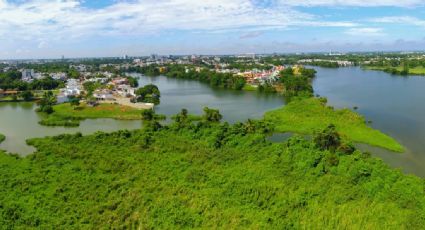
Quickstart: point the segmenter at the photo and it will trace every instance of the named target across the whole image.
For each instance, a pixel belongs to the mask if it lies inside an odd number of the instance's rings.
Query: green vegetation
[[[311,80],[315,77],[316,71],[313,69],[307,69],[303,67],[299,67],[295,68],[287,68],[280,73],[281,77],[280,76],[280,81],[283,85],[284,89],[283,92],[285,96],[290,97],[298,96],[309,97],[313,96],[313,88],[311,84]]]
[[[326,60],[327,61],[322,61],[314,60],[316,61],[309,62],[308,65],[317,66],[327,68],[338,68],[340,67],[338,63],[334,61]]]
[[[196,80],[210,84],[211,86],[230,89],[241,90],[243,89],[246,83],[245,78],[238,76],[234,76],[230,73],[220,73],[206,69],[198,67],[198,69],[189,66],[179,65],[172,65],[167,67],[167,72],[165,73],[166,77],[189,79]]]
[[[135,91],[135,94],[138,96],[134,99],[138,102],[151,103],[152,103],[156,105],[160,104],[160,93],[159,88],[155,85],[151,84],[148,84],[143,87],[139,88]]]
[[[0,134],[0,144],[7,138],[2,134]]]
[[[395,67],[389,67],[371,66],[366,66],[363,68],[370,70],[377,70],[386,72],[391,74],[398,75],[425,75],[425,67],[420,67],[422,66],[412,68],[408,68],[406,71],[405,67],[401,66]]]
[[[26,90],[28,91],[25,91],[21,92],[19,96],[25,101],[32,101],[34,97],[34,94],[30,91]]]
[[[22,74],[15,70],[13,71],[9,71],[5,73],[0,73],[0,89],[7,90],[17,90],[21,91],[30,90],[50,90],[59,88],[64,86],[64,82],[59,80],[56,80],[48,76],[42,79],[36,79],[29,83],[21,80],[22,76]]]
[[[57,100],[52,91],[48,91],[44,93],[43,97],[38,103],[39,106],[37,110],[38,112],[42,112],[48,114],[50,114],[54,112],[53,106],[56,104]]]
[[[133,66],[126,69],[127,72],[139,73],[148,76],[158,76],[161,74],[158,66],[156,65],[148,65],[150,66],[139,67]]]
[[[381,57],[375,58],[371,61],[363,66],[366,69],[384,71],[396,75],[425,75],[425,60],[421,54],[402,55],[400,54],[395,56],[388,55]]]
[[[210,122],[205,119],[196,123],[187,122],[182,112],[179,122],[163,127],[148,124],[144,130],[115,132],[110,134],[100,132],[89,136],[78,134],[36,139],[27,141],[38,149],[36,153],[24,158],[0,154],[1,187],[0,192],[0,226],[12,229],[45,228],[84,229],[102,228],[123,229],[189,229],[193,228],[220,229],[420,229],[425,225],[425,207],[424,180],[413,176],[407,176],[396,170],[391,169],[379,160],[359,151],[349,152],[339,150],[340,143],[333,141],[337,136],[330,127],[314,142],[295,137],[284,143],[271,143],[265,140],[270,125],[260,121],[252,121],[230,125],[226,123]]]
[[[370,145],[384,148],[398,152],[403,152],[404,148],[396,141],[392,138],[384,134],[377,130],[373,129],[367,125],[365,119],[360,115],[347,109],[335,110],[332,107],[326,106],[326,102],[324,99],[311,98],[307,99],[303,99],[295,100],[286,105],[286,106],[276,110],[265,113],[265,119],[276,124],[276,131],[281,132],[292,132],[304,134],[311,134],[326,127],[330,124],[334,124],[343,137],[354,142],[358,142],[365,143]]]
[[[258,89],[259,88],[255,86],[250,84],[245,84],[243,88],[242,89],[242,90],[247,91],[257,91]]]
[[[110,118],[122,120],[134,120],[141,119],[141,110],[126,106],[115,104],[110,104],[102,103],[96,106],[90,106],[82,102],[79,106],[72,105],[69,103],[64,103],[53,106],[54,111],[52,114],[48,115],[39,122],[40,124],[48,126],[78,126],[80,121],[86,119],[106,118]]]
[[[99,82],[89,81],[87,81],[83,83],[84,90],[85,90],[88,97],[92,96],[94,91],[102,87],[103,85]]]

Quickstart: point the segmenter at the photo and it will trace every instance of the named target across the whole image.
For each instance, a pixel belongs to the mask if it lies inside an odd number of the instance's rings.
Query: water
[[[241,121],[251,118],[260,118],[265,111],[277,108],[284,104],[284,99],[278,95],[270,95],[258,94],[255,92],[246,92],[218,89],[214,89],[207,85],[196,81],[177,79],[170,79],[162,76],[152,78],[143,76],[140,80],[141,85],[152,83],[156,84],[159,88],[161,92],[161,104],[156,108],[156,112],[163,114],[170,115],[178,113],[183,108],[188,109],[190,113],[202,114],[202,108],[206,106],[219,109],[222,114],[225,121],[232,122]],[[80,132],[84,134],[89,134],[99,131],[104,131],[109,132],[122,129],[136,129],[141,128],[141,121],[124,121],[109,119],[90,119],[82,121],[79,127],[70,128],[41,126],[37,122],[42,118],[34,111],[36,107],[33,103],[0,103],[0,132],[6,136],[6,140],[0,144],[0,148],[12,153],[17,153],[21,155],[27,155],[34,152],[34,148],[25,144],[25,140],[30,138],[39,137],[52,136],[64,133],[73,133]]]
[[[183,107],[188,109],[189,113],[196,114],[202,114],[203,107],[218,108],[223,115],[223,120],[233,123],[237,121],[244,121],[250,118],[261,118],[266,111],[281,107],[285,102],[283,97],[276,94],[260,94],[256,92],[248,92],[217,88],[213,88],[206,84],[197,81],[169,78],[163,76],[157,77],[148,77],[144,76],[139,79],[140,86],[152,83],[159,87],[161,94],[161,102],[159,106],[155,107],[155,111],[160,114],[173,115],[179,113]],[[140,76],[137,73],[132,76]]]
[[[384,72],[366,71],[356,67],[334,69],[318,68],[317,78],[313,82],[315,93],[328,98],[329,104],[337,107],[360,108],[356,111],[373,121],[372,126],[392,136],[407,148],[406,153],[393,153],[382,149],[359,145],[363,149],[370,150],[374,155],[380,157],[394,167],[400,167],[405,172],[425,177],[425,114],[425,77],[416,76],[408,77],[393,76]],[[201,114],[204,107],[218,108],[228,122],[243,121],[249,118],[261,118],[265,111],[275,109],[285,104],[284,100],[281,96],[258,94],[254,92],[245,92],[222,89],[215,89],[205,84],[196,81],[177,79],[162,77],[140,77],[140,85],[151,83],[158,85],[161,92],[161,104],[155,109],[159,113],[169,115],[176,114],[184,107],[191,113]],[[0,147],[10,152],[26,155],[34,151],[32,147],[26,145],[25,140],[29,138],[57,135],[63,133],[71,133],[80,132],[88,134],[98,131],[113,131],[121,129],[137,129],[141,127],[141,121],[123,121],[108,119],[84,120],[78,128],[47,127],[37,124],[40,119],[38,114],[34,112],[35,105],[31,103],[0,103],[0,132],[6,135],[7,139]],[[285,139],[285,136],[276,138]]]
[[[0,103],[0,132],[6,136],[6,140],[0,144],[0,148],[12,153],[17,153],[21,155],[26,155],[31,153],[35,150],[33,147],[26,145],[25,139],[28,139],[37,137],[52,136],[64,133],[73,133],[80,132],[84,134],[89,134],[98,131],[103,131],[108,132],[121,129],[133,129],[141,127],[141,121],[122,121],[110,119],[106,119],[86,120],[81,122],[80,127],[67,128],[65,127],[48,127],[39,125],[38,122],[41,118],[35,111],[36,107],[35,103]]]
[[[373,122],[372,127],[376,128],[393,137],[407,148],[406,152],[402,154],[389,152],[382,149],[363,146],[363,148],[370,150],[375,156],[380,157],[393,167],[402,168],[404,172],[411,173],[425,177],[425,83],[425,77],[417,76],[404,77],[391,75],[383,72],[363,70],[355,67],[334,69],[316,68],[318,72],[317,77],[313,82],[315,93],[328,98],[329,104],[338,107],[345,107],[349,108],[358,107],[358,112]]]

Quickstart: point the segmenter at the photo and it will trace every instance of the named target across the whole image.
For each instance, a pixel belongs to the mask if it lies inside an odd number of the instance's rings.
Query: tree
[[[84,88],[87,93],[87,95],[88,97],[94,94],[92,93],[102,85],[96,82],[88,81],[86,82],[84,82],[83,85]]]
[[[133,77],[129,76],[126,77],[131,87],[138,87],[139,84],[138,83],[137,79]]]
[[[188,124],[189,123],[188,110],[186,109],[182,109],[180,113],[176,115],[174,119],[178,126],[178,127],[182,127]]]
[[[318,148],[322,150],[329,150],[333,152],[341,145],[341,140],[340,136],[336,130],[336,129],[335,125],[331,124],[326,128],[326,129],[319,133],[315,135],[314,140],[315,143]]]
[[[145,109],[144,111],[143,109],[141,116],[142,114],[142,120],[149,121],[150,121],[154,120],[155,116],[155,112],[153,110],[149,109]]]
[[[53,106],[57,101],[56,98],[53,94],[52,91],[48,91],[44,93],[43,97],[39,102],[39,106],[38,111],[47,113],[48,114],[54,113]]]
[[[403,70],[399,73],[402,75],[408,75],[409,73],[409,65],[406,59],[403,63]]]
[[[20,97],[23,98],[24,101],[30,101],[32,100],[34,95],[33,94],[31,91],[25,90],[27,91],[22,91],[24,92],[20,93]]]
[[[79,98],[74,96],[67,97],[69,98],[70,105],[74,107],[74,111],[80,104],[80,100]]]
[[[208,108],[208,107],[203,108],[204,114],[203,118],[207,121],[210,122],[219,122],[222,118],[222,116],[219,112],[219,110],[213,109]]]
[[[157,86],[152,84],[149,84],[136,90],[135,93],[137,96],[137,100],[138,102],[153,103],[157,106],[160,102],[160,92]]]

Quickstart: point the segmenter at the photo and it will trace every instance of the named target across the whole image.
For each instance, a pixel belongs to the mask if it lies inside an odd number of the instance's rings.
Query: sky
[[[67,57],[138,56],[153,54],[167,55],[204,54],[283,53],[306,52],[348,52],[371,51],[425,51],[425,0],[257,0],[0,0],[0,59],[59,58],[63,55]]]

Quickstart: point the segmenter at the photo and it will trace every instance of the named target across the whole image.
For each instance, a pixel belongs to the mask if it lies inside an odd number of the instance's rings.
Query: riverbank
[[[311,134],[326,127],[330,124],[334,124],[343,137],[353,142],[365,143],[374,146],[380,147],[397,152],[404,152],[404,147],[391,137],[379,131],[374,129],[367,125],[364,117],[348,109],[336,110],[326,105],[326,102],[322,101],[317,98],[310,98],[308,99],[294,100],[285,106],[276,110],[270,111],[265,113],[265,120],[272,122],[275,126],[276,132],[291,132],[303,134]]]
[[[362,68],[367,70],[382,71],[392,74],[399,75],[404,75],[402,76],[411,75],[425,76],[425,67],[421,67],[409,68],[407,73],[402,74],[404,68],[402,66],[394,67],[389,67],[371,66],[363,66]]]
[[[76,107],[72,106],[68,103],[64,103],[53,106],[54,113],[47,115],[39,122],[41,125],[52,126],[78,126],[80,121],[86,119],[111,118],[121,120],[136,120],[141,119],[141,110],[131,107],[118,104],[102,103],[96,106],[90,106],[84,103]]]

